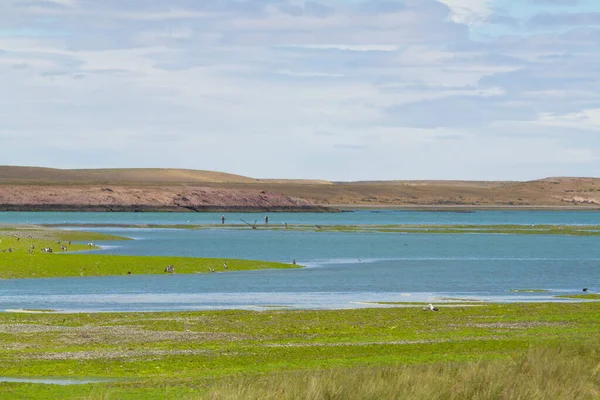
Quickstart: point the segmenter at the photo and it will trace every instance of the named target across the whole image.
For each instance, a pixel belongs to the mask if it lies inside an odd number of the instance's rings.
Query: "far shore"
[[[497,211],[600,211],[600,205],[571,205],[567,206],[549,205],[490,205],[486,204],[476,205],[429,205],[367,204],[325,204],[312,206],[294,207],[271,207],[267,208],[257,207],[219,207],[215,206],[197,207],[180,207],[124,205],[111,206],[99,205],[95,206],[58,204],[44,205],[46,204],[32,205],[0,204],[0,212],[129,212],[148,213],[152,212],[171,213],[252,213],[260,214],[265,213],[332,213],[373,210],[443,212],[456,212]]]
[[[348,212],[356,210],[383,210],[414,211],[430,211],[451,212],[490,211],[502,210],[503,211],[600,211],[600,205],[556,206],[558,205],[530,205],[526,206],[518,205],[399,205],[377,204],[354,204],[350,205],[338,204],[327,205],[343,212]]]

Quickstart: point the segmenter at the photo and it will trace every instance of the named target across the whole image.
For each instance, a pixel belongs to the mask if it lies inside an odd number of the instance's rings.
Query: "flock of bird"
[[[43,253],[53,253],[53,247],[46,247],[39,250]],[[36,247],[34,243],[31,243],[27,253],[31,254],[35,253]],[[60,241],[55,242],[60,245],[61,251],[67,252],[69,248]],[[17,251],[11,247],[0,250],[3,253],[11,253]],[[17,233],[13,234],[13,235],[18,243],[21,238]],[[91,246],[95,246],[92,242],[87,244]],[[27,239],[33,239],[32,236],[27,236]],[[72,241],[67,241],[68,245],[71,245]]]
[[[175,272],[175,268],[173,264],[166,266],[164,272],[174,274]],[[223,265],[224,270],[228,272],[229,268],[226,262],[224,262]],[[210,267],[207,269],[212,273],[216,272],[216,270],[214,268]],[[131,272],[128,272],[128,274],[131,274]]]

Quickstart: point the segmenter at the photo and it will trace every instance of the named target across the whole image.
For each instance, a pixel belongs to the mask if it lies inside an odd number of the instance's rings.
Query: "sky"
[[[600,0],[67,0],[0,0],[0,165],[27,165],[60,168],[182,168],[215,170],[262,178],[306,178],[342,181],[411,179],[527,180],[553,176],[600,176]]]

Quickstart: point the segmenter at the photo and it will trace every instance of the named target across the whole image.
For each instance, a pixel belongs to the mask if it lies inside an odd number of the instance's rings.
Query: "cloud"
[[[562,5],[571,6],[580,4],[580,0],[531,0],[531,2],[535,4],[550,5]]]
[[[600,25],[600,12],[591,12],[587,13],[557,13],[559,14],[544,13],[537,15],[530,20],[530,24],[535,27],[564,26],[595,26]]]
[[[338,180],[423,178],[522,179],[581,171],[582,176],[595,167],[600,143],[591,138],[598,130],[597,111],[600,107],[600,33],[592,12],[544,13],[544,6],[529,2],[537,17],[523,16],[518,10],[487,1],[463,0],[362,0],[353,2],[289,0],[221,1],[159,0],[56,0],[9,3],[0,15],[0,156],[4,163],[75,167],[180,167],[221,170],[261,177],[300,177]]]
[[[485,20],[493,13],[492,0],[439,0],[448,6],[452,12],[452,19],[456,22],[471,25]]]

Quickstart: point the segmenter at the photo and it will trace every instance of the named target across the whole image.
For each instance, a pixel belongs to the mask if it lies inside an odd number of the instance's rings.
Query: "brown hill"
[[[319,204],[335,206],[392,207],[400,206],[410,208],[431,207],[438,208],[457,207],[462,208],[485,207],[576,207],[600,208],[600,178],[546,178],[546,179],[524,182],[487,182],[465,181],[425,181],[359,182],[338,183],[326,186],[280,184],[276,186],[265,185],[264,188],[288,195],[307,199]]]
[[[328,211],[324,208],[316,206],[309,201],[261,190],[245,190],[179,186],[171,187],[94,186],[24,185],[0,185],[0,210],[19,211],[176,211]]]
[[[203,209],[225,207],[256,209],[268,209],[278,204],[285,209],[295,204],[303,208],[318,205],[337,207],[374,207],[441,208],[509,207],[600,208],[600,179],[568,177],[548,178],[526,182],[492,181],[392,181],[334,182],[314,180],[258,179],[219,172],[178,169],[123,169],[69,170],[29,167],[0,167],[0,203],[14,208],[21,204],[27,207],[34,207],[35,202],[47,208],[69,203],[72,209],[76,203],[88,208],[98,205],[102,207],[133,207],[137,209],[175,209],[184,207]],[[178,205],[177,193],[195,201],[187,205]],[[259,197],[266,194],[281,196],[274,204]],[[104,197],[98,197],[100,189],[109,189],[113,191],[103,193]],[[191,194],[185,190],[198,191]]]
[[[109,182],[113,183],[156,184],[164,183],[193,184],[212,182],[222,183],[227,182],[249,183],[257,180],[243,176],[211,171],[176,169],[59,169],[35,167],[0,166],[0,183],[12,183],[19,184],[28,183],[32,184],[75,183],[100,183]]]
[[[213,171],[182,169],[149,168],[125,169],[58,169],[38,167],[0,166],[0,184],[73,184],[77,185],[84,184],[113,183],[139,185],[157,185],[161,184],[174,185],[193,185],[207,183],[274,183],[287,182],[299,184],[331,184],[327,181],[313,180],[295,180],[257,179],[239,175]]]

